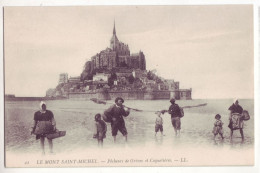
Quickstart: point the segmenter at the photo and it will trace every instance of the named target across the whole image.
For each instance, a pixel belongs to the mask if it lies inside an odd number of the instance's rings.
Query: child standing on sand
[[[102,148],[103,144],[103,140],[106,136],[107,126],[105,122],[101,119],[101,115],[100,114],[96,114],[95,117],[96,124],[95,122],[96,130],[96,135],[95,133],[93,137],[96,138],[97,138],[98,142],[98,146],[101,146]]]
[[[213,131],[212,131],[214,135],[214,139],[215,141],[215,137],[219,134],[220,134],[221,138],[224,139],[223,134],[223,128],[222,127],[224,123],[221,121],[221,115],[217,114],[215,117],[216,121],[215,120]]]
[[[157,116],[155,122],[155,136],[156,136],[158,131],[160,130],[162,136],[163,135],[164,137],[163,132],[163,120],[161,116],[161,111],[158,111],[156,112]]]

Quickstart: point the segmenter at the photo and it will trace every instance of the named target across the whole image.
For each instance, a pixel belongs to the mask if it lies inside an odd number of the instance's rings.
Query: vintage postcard
[[[201,166],[255,166],[255,110],[254,75],[254,5],[201,5],[121,6],[3,6],[4,40],[4,154],[5,168],[102,167],[178,167]]]

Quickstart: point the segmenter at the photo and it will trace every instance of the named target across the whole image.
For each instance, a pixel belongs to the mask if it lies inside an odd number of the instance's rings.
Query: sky
[[[254,98],[254,61],[253,6],[247,5],[234,5],[178,6],[95,6],[53,7],[4,7],[4,60],[5,94],[14,94],[18,96],[45,96],[46,90],[57,86],[60,73],[66,73],[70,76],[79,76],[83,69],[84,64],[94,55],[109,46],[115,19],[117,38],[128,45],[132,54],[143,50],[146,58],[147,70],[157,69],[157,74],[167,79],[173,79],[180,82],[180,88],[185,89],[192,88],[192,98]]]

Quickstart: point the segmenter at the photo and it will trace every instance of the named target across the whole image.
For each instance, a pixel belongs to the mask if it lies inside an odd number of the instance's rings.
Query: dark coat
[[[125,111],[123,107],[121,105],[121,107],[114,105],[113,105],[105,111],[104,114],[107,118],[108,119],[107,123],[108,121],[112,121],[113,117],[115,120],[116,121],[124,121],[123,117],[127,117],[129,115],[129,111]]]
[[[172,104],[169,108],[168,113],[171,114],[171,118],[177,117],[181,117],[180,108],[178,105],[179,104],[174,104],[176,103]]]
[[[235,106],[237,105],[233,104],[229,107],[228,111],[229,109],[231,112],[232,113],[237,113],[242,114],[243,110],[243,108],[239,105]]]
[[[35,112],[34,116],[34,120],[37,121],[51,121],[54,117],[53,113],[51,111],[47,110],[46,109],[45,113],[41,113],[40,111]]]

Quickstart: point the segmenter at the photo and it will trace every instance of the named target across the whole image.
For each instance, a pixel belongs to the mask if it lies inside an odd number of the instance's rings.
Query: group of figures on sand
[[[183,109],[177,104],[175,103],[175,99],[171,99],[170,102],[171,104],[168,110],[157,111],[156,113],[158,117],[156,118],[155,125],[155,137],[156,135],[159,130],[164,137],[166,135],[163,135],[163,120],[161,116],[161,114],[165,114],[163,113],[167,112],[171,115],[171,119],[172,125],[174,129],[176,137],[178,135],[180,135],[181,123],[181,119],[184,115]]]
[[[106,127],[105,122],[111,123],[112,137],[113,135],[114,142],[116,142],[116,138],[118,131],[125,137],[125,141],[127,141],[127,135],[128,133],[125,124],[124,117],[127,117],[130,113],[131,109],[124,107],[123,102],[124,104],[124,102],[123,98],[119,97],[115,99],[115,104],[111,106],[111,107],[104,111],[103,118],[103,120],[101,120],[101,114],[96,114],[99,118],[96,122],[96,126],[97,132],[94,136],[98,139],[98,144],[103,145],[103,140],[106,133]],[[181,122],[180,118],[183,117],[183,112],[181,108],[176,104],[175,103],[175,99],[171,99],[170,102],[171,102],[171,106],[169,108],[168,113],[171,114],[172,125],[173,125],[176,135],[180,133],[181,126]],[[155,136],[159,130],[163,136],[163,120],[161,116],[165,111],[164,110],[162,111],[157,111],[156,113],[158,116],[155,121]],[[99,128],[99,127],[103,127],[104,128]]]
[[[125,137],[125,141],[127,142],[127,134],[128,134],[124,119],[124,117],[127,117],[130,113],[131,108],[126,107],[123,105],[124,99],[120,97],[115,99],[115,103],[110,107],[101,115],[100,113],[96,114],[94,118],[95,122],[95,132],[92,138],[96,138],[98,142],[98,146],[103,146],[103,139],[106,138],[107,127],[106,123],[111,123],[111,129],[114,142],[116,142],[116,138],[118,131]],[[53,113],[49,110],[46,109],[46,103],[41,102],[39,111],[35,112],[34,117],[34,122],[31,133],[36,135],[36,140],[40,139],[42,153],[45,154],[45,150],[44,145],[45,138],[47,138],[49,145],[50,152],[52,153],[53,147],[52,139],[63,136],[67,133],[60,133],[56,128],[56,124]],[[184,115],[183,109],[179,105],[175,103],[175,99],[171,99],[169,109],[155,112],[157,115],[155,122],[155,137],[159,130],[163,136],[163,120],[160,114],[169,113],[171,116],[171,122],[176,136],[180,136],[181,124],[181,119]],[[250,119],[248,112],[243,110],[243,109],[238,103],[237,98],[234,103],[229,107],[230,113],[228,126],[231,130],[230,136],[232,140],[233,131],[239,129],[243,142],[244,140],[243,128],[244,120]],[[217,114],[215,117],[216,121],[213,128],[214,138],[219,134],[224,140],[223,131],[223,123],[221,120],[221,115]]]
[[[244,125],[244,121],[246,121],[250,119],[250,117],[247,110],[243,110],[242,106],[239,105],[239,101],[236,99],[234,99],[234,103],[230,106],[228,110],[230,111],[229,118],[229,122],[228,126],[230,129],[230,139],[232,142],[233,138],[233,131],[235,130],[239,130],[241,135],[242,141],[243,143],[244,141],[244,135],[243,131]],[[216,121],[215,120],[213,131],[212,131],[214,135],[214,141],[218,134],[220,135],[223,140],[224,138],[223,133],[223,124],[224,124],[221,120],[221,115],[217,114],[215,117]]]

